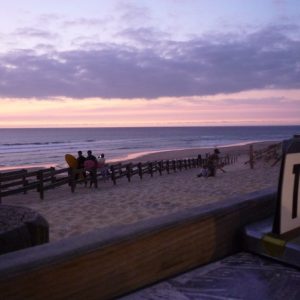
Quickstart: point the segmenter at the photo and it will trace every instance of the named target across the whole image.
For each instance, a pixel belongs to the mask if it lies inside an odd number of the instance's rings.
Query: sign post
[[[299,185],[300,177],[300,136],[298,135],[291,139],[283,142],[283,150],[281,167],[279,180],[277,205],[276,210],[273,227],[273,233],[282,236],[293,234],[293,232],[300,232],[300,184]]]

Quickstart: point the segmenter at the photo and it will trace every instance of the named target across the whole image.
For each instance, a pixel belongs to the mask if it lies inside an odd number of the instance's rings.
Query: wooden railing
[[[272,166],[276,164],[276,163],[280,161],[282,153],[282,143],[275,143],[277,144],[272,144],[263,149],[255,150],[254,149],[253,145],[249,145],[249,160],[244,163],[247,164],[249,163],[251,169],[253,169],[255,164],[259,161],[263,161],[269,163],[271,163]]]
[[[36,190],[40,194],[40,198],[43,199],[44,197],[44,192],[48,190],[65,184],[69,184],[72,177],[71,173],[69,168],[60,169],[50,168],[35,171],[21,170],[12,172],[0,173],[0,202],[2,197],[22,193],[26,194],[30,190]]]
[[[51,168],[43,169],[36,171],[22,170],[0,173],[0,204],[2,198],[11,195],[22,193],[26,194],[30,190],[36,190],[39,194],[40,199],[44,199],[44,192],[62,185],[69,185],[71,192],[74,192],[78,183],[85,182],[91,179],[89,174],[86,178],[79,175],[86,171],[79,169],[70,169],[72,168],[56,169],[52,167]],[[118,184],[116,180],[126,177],[129,183],[133,176],[139,176],[140,180],[147,174],[153,177],[156,172],[161,176],[164,172],[168,174],[174,172],[201,167],[206,163],[207,158],[186,158],[188,159],[172,160],[152,161],[144,163],[134,163],[106,165],[107,172],[104,172],[99,168],[96,173],[96,181],[101,180],[111,179],[114,185]],[[221,157],[219,162],[224,165],[232,164],[237,161],[237,155],[226,155],[228,156]]]

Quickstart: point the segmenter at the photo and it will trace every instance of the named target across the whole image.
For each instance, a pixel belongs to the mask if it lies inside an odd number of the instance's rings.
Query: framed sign
[[[288,234],[299,229],[300,232],[300,159],[300,137],[296,135],[293,139],[283,142],[283,153],[278,187],[277,204],[273,228],[273,233],[280,235]]]

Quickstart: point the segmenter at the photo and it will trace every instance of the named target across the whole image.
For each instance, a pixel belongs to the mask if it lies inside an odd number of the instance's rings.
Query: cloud
[[[13,34],[21,37],[30,38],[35,38],[50,39],[54,39],[58,37],[58,35],[50,32],[46,30],[37,29],[35,28],[27,27],[25,28],[20,28],[16,30]]]
[[[102,24],[107,22],[107,20],[106,19],[94,18],[79,18],[77,19],[66,21],[63,22],[63,26],[71,26],[69,27],[76,26],[97,26],[104,25]]]
[[[120,14],[120,18],[128,24],[129,23],[133,23],[138,22],[139,25],[142,21],[142,24],[145,24],[146,21],[150,21],[152,18],[150,9],[145,6],[140,4],[141,5],[134,4],[127,1],[122,1],[124,2],[121,2],[116,5],[116,9]]]
[[[200,95],[212,95],[222,93],[231,93],[255,89],[295,89],[300,88],[300,70],[299,66],[300,56],[300,41],[295,38],[299,32],[299,28],[295,26],[270,26],[253,33],[244,35],[232,35],[212,34],[182,42],[166,40],[157,41],[152,30],[141,29],[126,34],[134,40],[140,40],[143,32],[149,42],[145,48],[110,43],[106,44],[95,43],[91,49],[87,47],[71,51],[53,52],[38,55],[37,52],[21,50],[0,54],[0,97],[29,98],[34,97],[46,98],[63,96],[74,98],[100,97],[105,98],[143,98],[150,99],[167,96],[174,97]]]
[[[153,29],[154,28],[140,27],[142,28],[135,29],[129,28],[125,29],[122,31],[117,33],[116,36],[119,37],[127,39],[132,42],[137,42],[137,43],[145,46],[146,45],[153,45],[159,43],[164,40],[170,38],[170,34],[157,30]]]

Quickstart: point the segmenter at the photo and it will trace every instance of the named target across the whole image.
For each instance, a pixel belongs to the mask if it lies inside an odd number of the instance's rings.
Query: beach
[[[198,178],[199,168],[193,168],[175,172],[171,171],[169,175],[165,172],[160,176],[157,172],[152,178],[147,173],[142,180],[135,175],[130,183],[124,178],[118,180],[115,187],[111,181],[99,182],[98,189],[84,187],[83,184],[77,185],[75,193],[71,193],[70,188],[66,186],[47,191],[44,200],[39,199],[38,193],[32,191],[27,194],[20,194],[3,198],[2,203],[12,205],[29,207],[41,214],[48,222],[50,226],[50,242],[81,234],[101,228],[117,225],[124,225],[134,223],[143,220],[163,216],[192,208],[220,202],[230,198],[268,188],[277,188],[278,182],[280,163],[271,166],[272,162],[258,161],[252,170],[245,162],[249,160],[249,145],[220,147],[221,155],[232,154],[238,154],[238,162],[225,166],[226,173],[218,171],[216,177]],[[212,151],[212,148],[202,148],[200,149],[191,149],[167,151],[152,153],[136,158],[130,161],[141,162],[168,159],[176,159],[190,157],[195,157],[199,154],[204,155]],[[255,144],[255,149],[265,148],[269,142]]]

